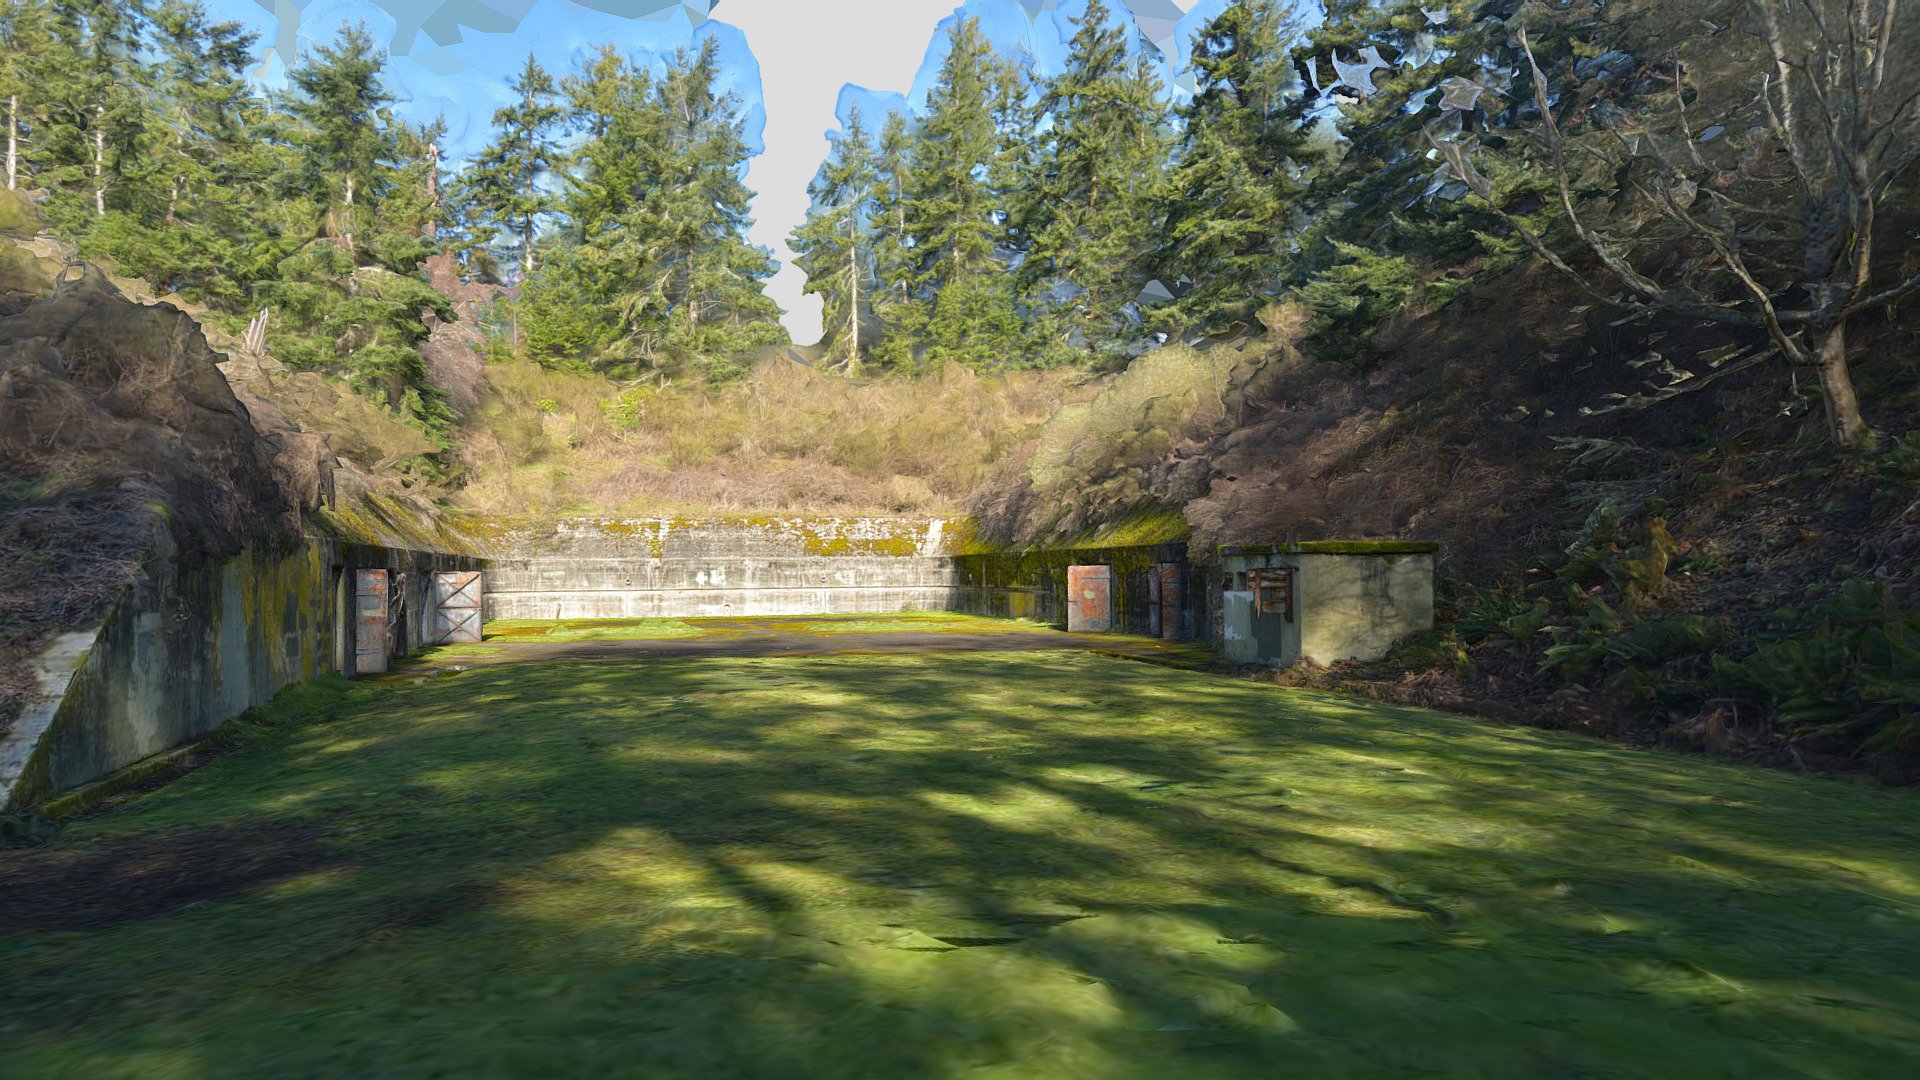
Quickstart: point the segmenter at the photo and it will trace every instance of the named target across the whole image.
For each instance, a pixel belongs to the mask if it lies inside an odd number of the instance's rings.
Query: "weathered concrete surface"
[[[955,556],[956,593],[948,610],[991,617],[1024,618],[1064,626],[1068,623],[1068,567],[1075,565],[1104,565],[1112,567],[1111,597],[1112,629],[1117,632],[1165,635],[1165,624],[1156,630],[1151,612],[1154,592],[1149,583],[1163,563],[1176,565],[1173,576],[1188,586],[1180,591],[1185,604],[1178,608],[1172,634],[1179,640],[1210,638],[1211,622],[1200,605],[1206,597],[1202,568],[1187,564],[1185,544],[1173,544],[970,553]]]
[[[1343,660],[1379,660],[1408,635],[1432,628],[1434,617],[1432,545],[1385,542],[1373,545],[1357,541],[1347,553],[1315,552],[1310,548],[1341,545],[1280,545],[1221,549],[1223,651],[1229,663],[1283,666],[1303,658],[1324,666]],[[1252,578],[1262,570],[1292,571],[1292,615],[1258,612]]]
[[[498,543],[487,574],[486,617],[552,619],[877,613],[950,608],[955,582],[953,562],[942,550],[941,523],[883,519],[816,520],[771,518],[707,522],[666,520],[565,521],[540,530],[516,532]]]
[[[15,724],[0,755],[0,805],[28,806],[203,735],[295,682],[346,666],[343,577],[354,567],[375,567],[408,574],[404,648],[418,648],[430,624],[427,585],[432,570],[477,568],[475,558],[312,539],[287,552],[250,552],[200,569],[181,571],[169,552],[156,553],[89,643],[81,644],[79,634],[64,640],[74,661],[56,708],[33,725]],[[58,663],[48,660],[48,680],[57,681]]]
[[[93,648],[102,628],[62,633],[38,651],[26,664],[35,682],[34,694],[29,697],[14,724],[0,735],[0,806],[6,806],[14,789],[25,772],[34,751],[53,722],[63,699],[75,676]]]

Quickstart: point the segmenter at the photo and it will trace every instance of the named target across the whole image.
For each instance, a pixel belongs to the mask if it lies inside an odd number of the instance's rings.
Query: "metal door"
[[[1148,632],[1150,636],[1160,636],[1162,632],[1162,577],[1157,568],[1151,568],[1147,573],[1148,609]]]
[[[433,640],[437,643],[476,643],[482,641],[482,578],[479,572],[436,572],[433,577]]]
[[[390,593],[388,572],[383,569],[355,570],[354,580],[355,674],[372,674],[386,671],[391,645],[389,621]]]
[[[1070,566],[1068,570],[1067,629],[1071,632],[1105,633],[1112,631],[1112,571],[1110,566],[1102,565]]]
[[[1168,562],[1159,564],[1155,576],[1158,619],[1155,632],[1167,640],[1178,640],[1183,636],[1182,599],[1182,564]]]

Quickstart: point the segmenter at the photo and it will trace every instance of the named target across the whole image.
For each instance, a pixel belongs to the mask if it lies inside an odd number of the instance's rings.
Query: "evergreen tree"
[[[519,98],[513,106],[496,111],[492,119],[499,131],[496,140],[479,154],[468,177],[473,207],[521,238],[521,272],[531,274],[535,268],[536,233],[540,218],[554,209],[558,201],[542,187],[559,154],[554,135],[563,114],[554,80],[530,53],[523,71],[508,87]]]
[[[870,303],[877,329],[873,358],[891,368],[907,371],[913,365],[915,344],[923,324],[924,307],[914,301],[912,242],[907,230],[906,193],[911,141],[906,116],[896,111],[883,123],[874,160],[875,171],[872,257],[874,270],[874,287]]]
[[[97,249],[113,257],[123,272],[146,278],[162,291],[179,291],[199,301],[236,303],[242,299],[255,254],[264,242],[259,213],[271,160],[253,126],[258,106],[242,75],[258,38],[237,23],[210,23],[198,0],[167,0],[154,13],[154,106],[140,150],[152,182],[132,189],[92,230]]]
[[[357,249],[356,233],[364,233],[397,149],[388,116],[393,99],[378,78],[386,56],[377,50],[363,25],[344,27],[333,44],[319,46],[313,55],[289,74],[298,93],[290,105],[291,114],[305,125],[303,153],[299,157],[300,183],[324,208],[324,234],[352,255]]]
[[[1303,167],[1311,158],[1309,138],[1287,93],[1295,79],[1283,44],[1294,23],[1294,11],[1271,0],[1235,0],[1196,35],[1192,53],[1197,92],[1180,113],[1184,128],[1170,182],[1165,235],[1158,262],[1167,279],[1187,285],[1187,292],[1159,318],[1171,325],[1208,328],[1249,321],[1280,285],[1288,235],[1299,223],[1297,205],[1305,189]]]
[[[726,370],[725,354],[761,344],[786,341],[777,306],[763,293],[762,282],[774,269],[770,254],[745,242],[751,194],[741,180],[748,155],[738,98],[720,91],[717,46],[709,40],[697,54],[681,50],[658,83],[621,66],[607,51],[567,84],[573,117],[591,136],[574,156],[565,206],[572,216],[564,246],[526,285],[521,306],[530,354],[545,361],[578,360],[616,368],[668,359],[699,361],[717,373]]]
[[[1001,164],[1001,147],[992,104],[1006,85],[976,18],[956,20],[949,34],[949,50],[928,100],[927,113],[911,151],[901,199],[911,268],[906,278],[915,302],[926,304],[924,339],[927,357],[936,365],[952,360],[972,365],[1003,364],[1011,359],[1020,333],[1011,285],[997,254],[1004,230],[1002,211],[988,177]]]
[[[1109,332],[1117,313],[1144,285],[1143,266],[1154,244],[1162,180],[1168,151],[1163,86],[1143,56],[1129,60],[1126,32],[1101,0],[1092,0],[1079,20],[1064,72],[1047,84],[1039,108],[1051,121],[1022,201],[1024,230],[1031,240],[1018,276],[1025,292],[1041,291],[1028,304],[1038,317],[1056,316],[1060,328],[1088,337]]]
[[[149,117],[146,106],[151,69],[141,62],[142,38],[149,15],[141,0],[55,0],[51,7],[54,57],[47,67],[44,182],[55,190],[54,216],[79,232],[107,214],[110,194],[118,195],[127,180],[136,179],[146,160],[139,150]]]
[[[805,223],[796,230],[790,242],[807,277],[805,292],[822,296],[825,337],[829,357],[839,360],[850,375],[859,375],[869,342],[863,343],[862,330],[873,302],[873,241],[870,229],[877,179],[873,149],[858,106],[852,108],[845,131],[835,140],[834,149],[808,191],[814,201]]]
[[[50,11],[44,0],[0,0],[0,110],[4,110],[5,140],[4,159],[0,161],[0,180],[10,190],[27,187],[31,176],[28,155],[36,117],[40,112],[54,46]]]
[[[653,149],[665,141],[664,114],[652,105],[653,84],[650,73],[623,60],[612,46],[604,46],[579,74],[563,79],[567,121],[587,138],[569,156],[562,210],[577,235],[596,236],[645,197],[652,184]]]

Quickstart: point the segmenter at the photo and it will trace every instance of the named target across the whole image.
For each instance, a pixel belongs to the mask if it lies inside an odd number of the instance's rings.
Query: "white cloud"
[[[810,0],[726,0],[714,13],[743,32],[760,65],[766,113],[765,152],[751,162],[747,183],[755,192],[753,242],[773,249],[783,264],[767,291],[788,313],[784,321],[796,342],[809,343],[819,338],[821,306],[817,297],[802,297],[804,275],[791,264],[785,238],[804,219],[809,200],[805,190],[829,148],[825,133],[838,127],[834,109],[845,84],[905,92],[912,83],[939,21],[954,12],[955,0]]]

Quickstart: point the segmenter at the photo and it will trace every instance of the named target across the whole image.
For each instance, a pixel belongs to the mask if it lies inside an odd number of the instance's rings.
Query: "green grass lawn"
[[[327,715],[283,728],[158,791],[72,826],[47,849],[1,853],[0,1071],[9,1077],[428,1077],[843,1078],[1814,1077],[1849,1080],[1920,1075],[1920,802],[1912,793],[1731,766],[1081,654],[952,654],[488,666],[346,689]],[[19,888],[51,865],[72,893],[63,905]]]

